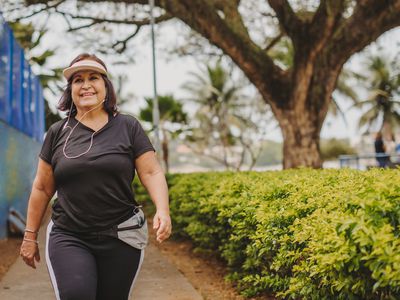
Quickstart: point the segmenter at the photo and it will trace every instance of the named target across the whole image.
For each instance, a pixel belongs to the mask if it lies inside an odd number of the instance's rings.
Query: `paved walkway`
[[[145,259],[130,300],[152,300],[156,299],[167,300],[202,300],[203,298],[193,287],[188,281],[161,253],[156,246],[150,244],[145,251]],[[20,257],[0,282],[0,299],[9,300],[51,300],[55,299],[45,262],[45,226],[43,226],[39,237],[41,261],[35,270],[25,265]]]

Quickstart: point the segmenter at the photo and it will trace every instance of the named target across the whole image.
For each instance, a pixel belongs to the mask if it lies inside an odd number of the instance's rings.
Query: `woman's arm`
[[[168,189],[163,170],[157,160],[155,153],[150,151],[139,156],[135,161],[135,166],[140,180],[148,192],[157,210],[153,220],[153,228],[157,230],[157,241],[161,243],[170,236],[172,228],[169,209]]]
[[[51,165],[39,158],[37,172],[32,186],[32,190],[29,198],[27,215],[26,230],[21,247],[20,254],[25,262],[25,263],[34,268],[36,268],[34,260],[40,261],[40,256],[37,243],[35,242],[37,239],[37,234],[42,220],[48,204],[55,192],[54,176]]]

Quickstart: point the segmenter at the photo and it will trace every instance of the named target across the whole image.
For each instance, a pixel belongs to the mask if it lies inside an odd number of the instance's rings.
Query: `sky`
[[[111,65],[109,60],[118,59],[106,57],[105,60],[108,65],[111,74],[126,74],[130,80],[124,85],[124,94],[134,94],[129,103],[123,106],[124,110],[136,114],[144,102],[143,98],[153,96],[153,82],[150,33],[149,28],[144,28],[137,38],[135,36],[133,56],[135,63],[120,65]],[[167,41],[177,39],[174,25],[170,25],[156,26],[156,36],[161,37],[162,43],[157,40],[156,60],[157,76],[157,88],[159,94],[172,94],[178,98],[186,97],[181,85],[188,80],[188,72],[198,72],[200,64],[194,57],[168,57],[161,47]],[[72,43],[72,34],[65,34],[65,23],[57,17],[53,17],[49,20],[51,29],[43,39],[42,49],[58,47],[57,55],[49,61],[49,66],[65,67],[79,53],[91,50]],[[321,132],[321,138],[347,138],[354,142],[358,141],[360,134],[357,125],[360,112],[354,109],[350,109],[351,103],[339,97],[339,104],[346,113],[347,125],[342,118],[328,115]],[[382,46],[389,55],[394,55],[400,48],[400,29],[398,28],[386,33],[379,38],[377,42],[370,46],[360,54],[355,55],[347,64],[353,70],[362,70],[363,60],[366,51],[371,52],[377,52],[378,46]],[[267,138],[276,141],[283,141],[279,128],[272,122],[268,131]],[[51,96],[54,108],[58,98]],[[189,104],[184,107],[189,111],[193,109]],[[367,96],[361,92],[362,97]]]

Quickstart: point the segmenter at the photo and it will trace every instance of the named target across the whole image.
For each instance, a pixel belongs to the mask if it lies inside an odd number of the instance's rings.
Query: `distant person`
[[[379,131],[376,135],[374,144],[376,157],[377,162],[379,167],[384,168],[388,167],[388,164],[389,158],[386,154],[386,148],[382,137],[382,133],[380,132]]]
[[[396,144],[395,148],[395,152],[396,158],[395,157],[396,165],[399,165],[400,163],[400,142]]]
[[[136,171],[140,180],[147,190],[156,207],[153,223],[158,242],[162,242],[170,236],[172,227],[169,212],[168,190],[164,174],[157,160],[153,147],[140,124],[135,118],[118,112],[116,104],[116,96],[105,65],[97,56],[84,53],[76,57],[63,72],[68,83],[59,103],[59,109],[67,112],[68,117],[52,125],[45,138],[39,157],[37,172],[29,200],[25,233],[19,254],[28,266],[36,268],[35,262],[40,260],[37,238],[39,228],[49,201],[57,191],[57,198],[52,207],[52,217],[47,229],[46,260],[51,280],[57,299],[94,300],[106,299],[121,300],[128,300],[129,296],[143,260],[144,248],[147,243],[147,224],[143,212],[135,199],[131,184]]]

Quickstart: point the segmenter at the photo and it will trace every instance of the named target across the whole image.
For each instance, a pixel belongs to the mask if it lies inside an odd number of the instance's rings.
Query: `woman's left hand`
[[[153,229],[158,231],[156,233],[156,238],[159,243],[160,243],[167,239],[171,234],[172,228],[171,219],[169,213],[165,213],[159,212],[157,211],[153,219]]]

